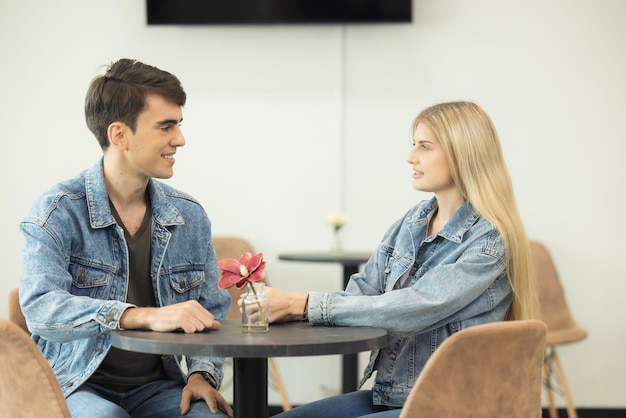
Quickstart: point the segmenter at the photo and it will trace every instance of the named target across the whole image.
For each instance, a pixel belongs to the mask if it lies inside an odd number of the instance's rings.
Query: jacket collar
[[[104,179],[103,170],[103,157],[101,157],[96,164],[85,172],[85,189],[87,205],[89,213],[90,224],[93,229],[106,227],[116,223],[110,210],[108,195]],[[148,185],[151,202],[151,211],[155,222],[164,226],[184,224],[184,220],[181,213],[174,205],[169,198],[163,185],[159,182],[151,178]]]
[[[480,217],[470,202],[466,200],[457,210],[443,228],[439,231],[437,235],[454,242],[458,243],[462,241],[464,235],[470,228]],[[424,205],[419,212],[407,218],[406,221],[412,223],[418,223],[427,224],[430,217],[438,207],[437,199],[434,197]]]

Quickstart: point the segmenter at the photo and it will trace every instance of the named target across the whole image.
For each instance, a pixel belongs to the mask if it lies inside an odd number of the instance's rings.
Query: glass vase
[[[343,248],[341,239],[340,232],[337,228],[333,232],[333,240],[331,244],[331,253],[336,255],[340,255],[343,254]]]
[[[258,283],[247,282],[247,293],[242,302],[242,322],[243,332],[255,333],[260,332],[265,332],[269,331],[269,303],[267,298],[264,293],[264,283]]]

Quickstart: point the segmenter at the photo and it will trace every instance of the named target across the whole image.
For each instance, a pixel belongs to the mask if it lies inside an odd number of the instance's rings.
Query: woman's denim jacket
[[[429,357],[446,338],[464,328],[483,323],[504,320],[511,302],[511,289],[505,273],[505,259],[501,237],[492,224],[480,216],[469,202],[465,202],[442,229],[435,235],[425,238],[428,222],[437,207],[436,199],[419,203],[388,230],[361,273],[352,275],[345,291],[330,293],[309,292],[309,316],[310,323],[344,326],[372,326],[388,330],[388,347],[372,352],[361,385],[377,370],[373,391],[373,403],[397,407],[402,405]],[[395,284],[408,270],[409,276],[400,288]]]
[[[111,215],[101,159],[98,163],[73,179],[58,184],[38,199],[19,226],[25,237],[23,256],[23,270],[19,283],[20,302],[32,336],[49,362],[66,396],[83,384],[100,365],[111,346],[109,331],[120,329],[119,321],[123,312],[132,305],[125,302],[128,288],[128,252],[123,230]],[[232,302],[228,292],[217,288],[218,273],[209,220],[201,205],[191,197],[151,178],[148,186],[153,220],[151,254],[151,274],[157,307],[195,299],[218,319],[225,318]],[[208,371],[218,388],[221,382],[223,358],[189,356],[186,360],[189,374],[196,371]],[[164,369],[170,378],[185,382],[185,375],[180,368],[180,357],[163,356]]]

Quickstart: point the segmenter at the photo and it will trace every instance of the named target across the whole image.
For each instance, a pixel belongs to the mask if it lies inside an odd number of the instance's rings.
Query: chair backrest
[[[24,330],[28,332],[26,321],[20,306],[19,299],[19,288],[14,288],[9,291],[8,298],[8,319],[12,322],[19,326]]]
[[[44,417],[55,418],[60,417],[71,418],[66,402],[58,382],[47,361],[37,346],[25,331],[10,320],[0,319],[0,415],[10,417]]]
[[[548,325],[548,345],[567,343],[578,341],[586,338],[587,332],[577,324],[570,312],[565,296],[563,288],[553,260],[548,250],[542,243],[535,241],[530,242],[533,263],[537,280],[540,304],[540,318]]]
[[[417,379],[401,412],[400,418],[430,417],[479,418],[505,417],[510,418],[542,417],[542,370],[547,330],[545,323],[537,320],[507,321],[479,325],[467,328],[449,337],[435,350]]]
[[[213,243],[215,248],[217,260],[221,260],[225,258],[232,258],[239,259],[242,254],[246,252],[254,253],[253,247],[244,239],[238,237],[222,236],[213,236]],[[245,292],[244,290],[233,287],[228,290],[231,296],[232,302],[231,309],[227,315],[227,319],[241,320],[241,315],[237,303],[241,294]]]

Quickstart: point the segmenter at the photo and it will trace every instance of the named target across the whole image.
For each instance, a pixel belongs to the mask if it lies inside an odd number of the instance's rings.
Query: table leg
[[[358,371],[357,369],[358,357],[356,354],[344,354],[342,360],[343,364],[342,367],[343,371],[342,382],[342,392],[345,393],[353,392],[357,389]]]
[[[233,364],[234,374],[234,383],[233,390],[234,404],[233,406],[235,418],[265,418],[269,417],[268,397],[268,371],[266,358],[234,358]]]
[[[342,393],[347,393],[355,391],[357,389],[358,381],[358,354],[344,354],[342,361]],[[359,271],[359,264],[355,265],[344,265],[343,272],[343,289],[345,290],[351,276]]]

